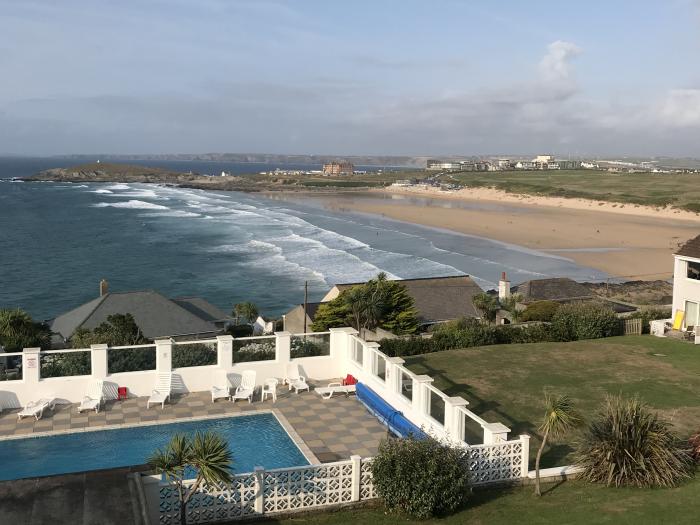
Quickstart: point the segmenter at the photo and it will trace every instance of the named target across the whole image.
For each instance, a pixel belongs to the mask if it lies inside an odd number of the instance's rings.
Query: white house
[[[682,316],[681,330],[694,331],[696,326],[700,326],[700,235],[685,243],[674,255],[673,306],[673,316],[675,323]]]

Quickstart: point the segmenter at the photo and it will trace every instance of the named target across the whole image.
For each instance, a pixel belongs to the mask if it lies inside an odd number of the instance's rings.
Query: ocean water
[[[0,159],[0,307],[23,307],[37,319],[49,319],[97,296],[99,279],[108,279],[111,291],[155,289],[169,296],[201,296],[228,311],[235,302],[251,300],[267,315],[278,315],[303,301],[304,282],[308,282],[310,301],[319,300],[334,283],[367,280],[382,270],[395,279],[470,274],[485,288],[493,287],[504,270],[514,282],[550,276],[569,276],[580,280],[605,278],[604,273],[577,265],[563,254],[553,255],[489,240],[343,210],[326,210],[317,200],[294,196],[266,196],[233,192],[217,192],[143,184],[11,182],[10,177],[24,176],[49,167],[74,164],[50,159]],[[220,168],[240,173],[252,170],[250,165],[227,165]],[[197,162],[181,163],[181,170],[206,171]]]

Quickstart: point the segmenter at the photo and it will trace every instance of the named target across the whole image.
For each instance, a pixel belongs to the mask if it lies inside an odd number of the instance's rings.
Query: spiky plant
[[[539,430],[542,435],[542,441],[537,453],[535,465],[535,494],[541,497],[540,482],[540,464],[541,456],[549,438],[557,439],[562,437],[571,431],[583,421],[575,409],[572,401],[567,395],[545,392],[545,412]]]
[[[695,462],[700,464],[700,431],[690,437],[688,443],[691,457]]]
[[[193,438],[180,434],[175,435],[164,449],[159,449],[149,458],[148,463],[154,470],[176,486],[180,505],[180,525],[187,525],[187,505],[193,496],[200,488],[217,484],[230,482],[232,478],[231,466],[232,460],[232,455],[227,443],[220,435],[210,432],[201,433],[197,432]],[[188,473],[188,468],[194,470],[195,478],[193,483],[185,483],[185,479]]]
[[[692,461],[682,444],[666,422],[661,419],[637,398],[627,399],[617,396],[610,396],[605,401],[596,419],[591,423],[584,436],[578,462],[584,469],[582,476],[589,481],[603,483],[609,486],[667,487],[674,486],[691,475]]]

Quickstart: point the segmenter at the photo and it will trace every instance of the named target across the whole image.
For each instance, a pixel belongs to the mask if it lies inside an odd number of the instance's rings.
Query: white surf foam
[[[119,183],[120,184],[110,185],[112,186],[107,186],[106,189],[113,190],[128,190],[131,188],[127,184],[123,184]]]
[[[110,190],[106,189],[100,189],[96,190],[92,190],[91,193],[102,194],[110,194],[114,193]]]
[[[156,204],[138,200],[130,200],[126,202],[116,202],[112,203],[102,202],[92,205],[92,207],[103,208],[110,207],[119,208],[140,209],[163,210],[169,210],[168,207]]]

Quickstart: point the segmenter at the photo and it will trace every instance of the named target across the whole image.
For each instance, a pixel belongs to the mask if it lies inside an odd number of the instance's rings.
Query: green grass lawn
[[[659,206],[671,205],[700,212],[700,176],[696,174],[661,174],[643,173],[623,174],[592,170],[519,171],[473,172],[455,173],[441,179],[445,182],[451,179],[461,185],[475,187],[494,187],[510,192],[569,197],[576,197],[625,203]]]
[[[511,429],[511,438],[523,433],[531,434],[531,465],[539,442],[537,427],[542,415],[543,391],[547,389],[570,395],[585,418],[590,419],[607,394],[637,395],[670,421],[681,436],[685,437],[700,429],[700,348],[688,343],[649,336],[629,336],[567,343],[545,343],[491,346],[440,352],[406,358],[406,365],[414,372],[433,376],[435,385],[451,396],[461,396],[469,401],[469,409],[490,422],[501,422]],[[572,463],[576,435],[559,443],[553,443],[543,455],[543,467]],[[468,427],[469,435],[481,434],[480,426],[473,424]]]
[[[700,478],[673,489],[656,489],[608,488],[579,481],[570,481],[555,485],[544,485],[545,494],[540,498],[533,496],[533,486],[476,491],[465,509],[449,517],[437,520],[416,521],[388,513],[380,506],[303,515],[294,518],[266,521],[283,525],[301,524],[316,525],[335,525],[351,523],[364,523],[374,525],[388,525],[398,523],[430,525],[436,523],[447,525],[469,524],[474,525],[554,524],[558,525],[571,524],[589,525],[594,524],[666,524],[681,525],[698,523],[700,512]]]

